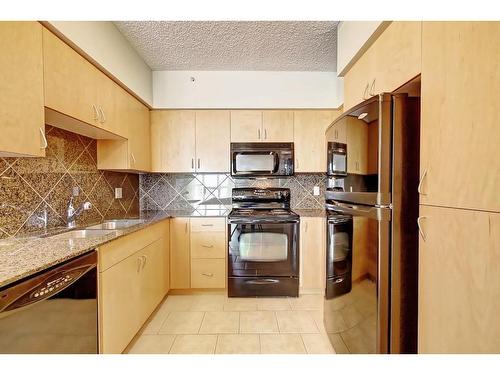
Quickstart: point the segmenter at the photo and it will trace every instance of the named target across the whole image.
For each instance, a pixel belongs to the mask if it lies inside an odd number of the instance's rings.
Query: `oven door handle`
[[[335,202],[331,203],[326,203],[325,206],[326,209],[354,216],[361,216],[370,218],[375,219],[379,221],[391,221],[391,209],[387,207],[381,207],[358,205],[352,205],[343,203]]]
[[[254,280],[250,280],[245,282],[248,284],[257,285],[261,285],[274,284],[279,283],[279,280],[273,279],[258,279]]]

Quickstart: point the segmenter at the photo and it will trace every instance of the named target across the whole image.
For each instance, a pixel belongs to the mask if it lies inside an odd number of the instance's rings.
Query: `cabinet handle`
[[[191,167],[191,169],[194,169],[194,158],[192,158]]]
[[[363,99],[366,100],[367,98],[367,94],[369,87],[369,83],[367,83],[363,94]]]
[[[199,159],[198,157],[197,164],[197,168],[200,169],[201,165],[200,157]]]
[[[101,112],[101,121],[99,122],[103,123],[106,122],[106,118],[103,110],[101,106],[98,107],[100,114]]]
[[[46,138],[44,130],[41,128],[39,128],[40,133],[43,141],[43,147],[42,145],[41,149],[46,149],[48,147],[48,143]]]
[[[422,187],[423,182],[427,174],[428,169],[425,169],[420,179],[417,190],[419,194],[426,196],[427,194],[428,193],[423,193],[421,189]]]
[[[137,259],[138,265],[137,263],[138,268],[137,269],[137,273],[139,273],[142,268],[142,264],[143,260],[142,256],[139,256]]]
[[[258,129],[258,139],[261,139],[261,131],[262,130]]]
[[[375,86],[376,78],[374,78],[370,88],[369,94],[371,95],[369,96],[374,96],[375,94]]]
[[[142,257],[144,261],[143,260],[142,269],[146,268],[145,267],[147,262],[147,257],[148,256],[144,255]]]
[[[187,234],[188,230],[188,222],[186,222],[185,225],[185,231]]]
[[[201,245],[202,247],[207,248],[212,248],[215,246],[211,245]]]
[[[308,222],[305,222],[305,232],[309,231],[308,230]]]
[[[99,119],[99,113],[97,108],[95,104],[92,104],[92,106],[94,113],[94,121],[98,121]]]
[[[421,236],[424,242],[426,241],[426,236],[421,226],[421,220],[427,218],[426,216],[422,216],[417,218],[417,222],[419,233]]]
[[[200,226],[207,227],[213,227],[213,224],[203,224]]]
[[[264,129],[264,139],[267,139],[267,129]]]
[[[215,275],[212,273],[202,273],[202,275],[209,277],[213,277]]]
[[[136,159],[133,152],[131,154],[131,158],[133,162],[134,166],[136,163]]]

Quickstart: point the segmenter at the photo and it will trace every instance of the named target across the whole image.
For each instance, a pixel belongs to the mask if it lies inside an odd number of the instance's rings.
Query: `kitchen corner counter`
[[[323,209],[293,209],[293,211],[299,215],[301,217],[326,217],[326,211]]]

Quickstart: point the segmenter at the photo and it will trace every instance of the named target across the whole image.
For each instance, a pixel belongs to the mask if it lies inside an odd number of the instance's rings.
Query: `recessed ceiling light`
[[[362,113],[358,116],[358,119],[362,120],[363,119],[369,114],[365,112],[364,112]]]

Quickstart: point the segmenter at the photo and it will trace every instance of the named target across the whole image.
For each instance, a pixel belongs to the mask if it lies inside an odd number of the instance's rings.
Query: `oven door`
[[[228,273],[229,277],[274,277],[279,276],[294,277],[298,276],[298,250],[299,222],[257,222],[248,223],[229,223],[229,236]]]

